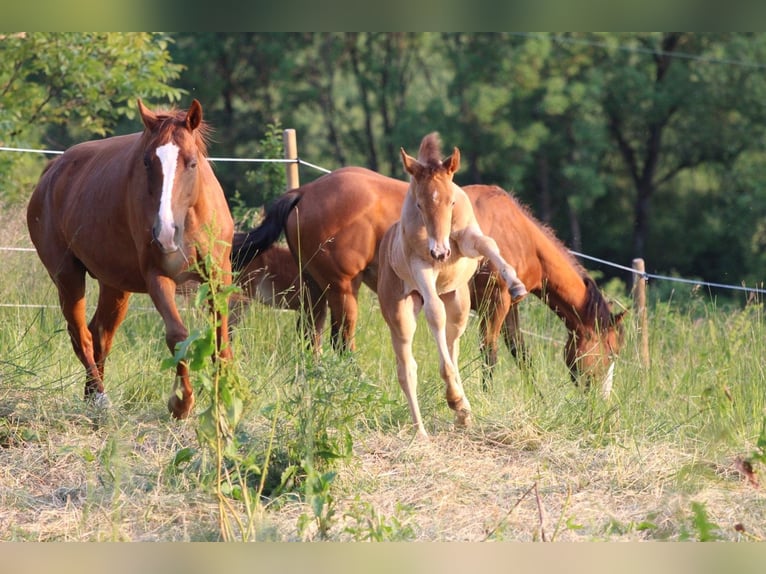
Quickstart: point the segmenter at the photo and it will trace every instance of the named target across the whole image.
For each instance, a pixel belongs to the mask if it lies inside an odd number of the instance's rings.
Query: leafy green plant
[[[286,187],[286,178],[284,162],[268,162],[260,165],[257,170],[248,170],[245,174],[245,180],[248,185],[257,189],[260,200],[263,205],[267,205],[283,193]],[[283,129],[277,122],[268,124],[263,137],[259,143],[259,151],[262,157],[273,159],[284,159]]]
[[[322,473],[316,471],[311,465],[304,462],[303,467],[306,471],[306,475],[303,488],[305,499],[312,512],[311,516],[305,513],[298,518],[298,532],[305,537],[309,523],[315,522],[320,539],[327,539],[336,511],[335,499],[330,492],[330,488],[337,474],[333,471]]]
[[[244,540],[252,538],[258,497],[251,498],[247,483],[248,474],[256,470],[252,462],[241,456],[235,432],[240,421],[248,394],[246,385],[236,371],[232,362],[223,360],[211,361],[211,356],[219,356],[222,349],[218,347],[216,335],[217,323],[217,314],[226,315],[228,311],[228,298],[239,288],[233,285],[224,285],[221,279],[221,272],[211,254],[207,253],[202,266],[198,265],[197,270],[203,280],[196,293],[194,304],[197,308],[204,307],[209,310],[204,327],[192,331],[189,336],[176,347],[174,356],[162,362],[165,368],[175,367],[179,362],[184,361],[201,386],[200,398],[209,400],[209,405],[198,417],[196,433],[201,448],[212,453],[214,463],[215,489],[219,507],[219,528],[223,540],[232,540],[238,535]],[[177,468],[193,456],[195,451],[185,448],[176,453],[172,464]],[[247,520],[243,521],[232,503],[232,499],[240,500],[244,505]]]
[[[410,522],[413,508],[398,502],[396,503],[394,516],[388,517],[380,514],[371,503],[362,501],[357,498],[345,515],[347,519],[353,520],[353,524],[346,526],[344,532],[351,535],[353,540],[359,542],[365,541],[376,542],[408,541],[417,538],[414,529]]]
[[[705,542],[723,540],[719,526],[710,520],[705,505],[698,502],[692,502],[691,507],[692,513],[691,524],[692,532],[686,525],[682,525],[679,540],[684,541],[695,540],[701,542]]]

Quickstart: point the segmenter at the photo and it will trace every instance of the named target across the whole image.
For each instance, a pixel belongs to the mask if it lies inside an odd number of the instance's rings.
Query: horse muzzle
[[[451,249],[448,241],[446,244],[442,243],[438,243],[435,241],[429,241],[429,252],[431,256],[434,260],[440,262],[445,261],[450,258],[451,253]]]
[[[163,254],[169,254],[177,252],[180,248],[180,240],[183,234],[183,228],[176,224],[169,225],[164,225],[158,219],[152,227],[152,234],[153,242],[156,243]]]

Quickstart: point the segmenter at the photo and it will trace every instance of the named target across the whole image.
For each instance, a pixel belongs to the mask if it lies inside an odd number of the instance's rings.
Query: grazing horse
[[[234,256],[234,269],[241,268],[256,254],[272,245],[284,231],[290,249],[300,264],[306,289],[313,299],[310,337],[319,346],[328,305],[331,313],[331,335],[334,348],[353,350],[358,308],[358,291],[363,283],[377,291],[378,247],[383,234],[399,218],[408,186],[407,182],[385,176],[361,167],[343,167],[284,194],[269,206],[260,226],[249,232]],[[585,381],[601,379],[603,390],[611,384],[611,366],[621,346],[623,314],[613,315],[606,300],[586,271],[547,227],[538,222],[513,196],[497,186],[469,185],[462,188],[471,198],[475,214],[483,231],[497,242],[502,255],[516,270],[527,289],[538,297],[562,319],[568,331],[565,359],[574,381],[583,375]],[[489,369],[495,364],[500,333],[523,353],[523,341],[517,323],[517,306],[511,306],[507,287],[488,261],[482,265],[472,281],[472,304],[480,319],[483,358]]]
[[[230,299],[230,307],[229,326],[235,325],[250,301],[255,300],[272,307],[297,311],[301,311],[301,292],[300,271],[296,262],[289,249],[281,245],[272,245],[252,258],[235,277],[236,284],[242,289],[242,293],[234,294]],[[242,232],[234,232],[233,251],[237,249],[246,238],[246,234]]]
[[[207,159],[206,136],[210,128],[204,123],[201,104],[195,99],[187,111],[154,112],[146,108],[139,98],[138,108],[145,128],[142,132],[76,144],[46,166],[29,202],[27,213],[28,230],[39,256],[57,288],[61,307],[75,353],[86,369],[85,397],[102,406],[110,404],[104,390],[104,368],[116,330],[127,314],[129,298],[132,292],[148,293],[165,324],[165,340],[171,352],[189,335],[178,312],[174,297],[177,285],[192,279],[200,279],[195,267],[210,258],[218,269],[205,269],[203,275],[219,274],[222,285],[231,284],[230,252],[234,226],[225,197]],[[174,418],[186,418],[193,408],[194,396],[185,361],[177,365],[175,385],[167,405]],[[90,323],[86,323],[85,285],[87,271],[99,284],[98,304]],[[227,318],[218,314],[217,337],[221,358],[229,358]]]
[[[401,212],[401,217],[384,235],[380,243],[377,292],[383,317],[388,325],[396,358],[399,383],[408,400],[411,415],[420,437],[428,437],[420,413],[417,397],[417,364],[411,351],[419,312],[423,309],[439,353],[439,373],[445,383],[447,403],[456,413],[456,424],[461,427],[470,424],[470,404],[464,392],[458,369],[459,341],[468,323],[470,307],[469,279],[476,273],[481,256],[490,261],[509,287],[514,301],[526,297],[527,291],[514,270],[501,256],[495,241],[482,233],[467,194],[453,182],[453,176],[459,167],[460,154],[456,147],[448,158],[442,160],[437,133],[423,137],[416,160],[401,149],[403,164],[411,179]]]

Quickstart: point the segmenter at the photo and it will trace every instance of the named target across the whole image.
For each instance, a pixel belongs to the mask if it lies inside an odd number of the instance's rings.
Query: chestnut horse
[[[313,300],[311,324],[314,345],[320,345],[328,303],[331,315],[331,335],[334,348],[353,350],[358,310],[358,291],[363,283],[375,291],[377,287],[378,247],[383,234],[399,217],[408,187],[407,182],[385,176],[361,167],[343,167],[284,194],[268,207],[264,221],[250,233],[234,255],[234,269],[241,268],[257,253],[273,244],[284,230],[290,249],[302,267],[304,282]],[[528,291],[536,295],[563,320],[568,332],[564,358],[574,381],[583,374],[586,381],[599,379],[605,391],[611,384],[611,366],[620,348],[623,314],[613,315],[606,301],[593,280],[549,229],[536,220],[513,196],[497,186],[470,185],[462,187],[471,199],[475,213],[483,232],[497,241],[502,257],[514,267]],[[478,313],[482,335],[482,355],[489,368],[496,363],[498,338],[502,332],[523,353],[523,339],[518,329],[517,306],[511,306],[507,287],[489,263],[483,263],[472,282],[472,306]]]
[[[173,353],[177,344],[189,336],[177,309],[174,296],[177,284],[200,277],[194,267],[210,257],[217,269],[205,269],[203,274],[219,274],[223,286],[231,282],[230,252],[234,226],[224,195],[207,159],[205,136],[208,132],[199,102],[195,99],[187,111],[154,112],[146,108],[139,98],[138,107],[144,126],[143,132],[81,143],[72,147],[46,166],[27,207],[28,230],[39,256],[58,290],[60,304],[76,355],[86,369],[85,397],[104,407],[110,404],[104,390],[104,368],[116,330],[127,314],[129,298],[132,292],[148,293],[165,324],[167,345]],[[185,361],[177,365],[175,385],[167,406],[175,418],[186,418],[193,408],[194,396]],[[86,272],[99,281],[98,305],[89,325],[86,321],[85,287]],[[231,357],[226,316],[218,316],[217,342],[221,358]]]
[[[229,326],[236,324],[250,301],[255,300],[272,307],[297,311],[301,310],[301,293],[300,271],[296,262],[289,249],[281,245],[273,245],[258,254],[246,264],[235,277],[236,284],[242,289],[242,293],[235,293],[230,299],[230,307]],[[232,250],[237,250],[246,238],[246,233],[235,231]]]
[[[377,291],[382,314],[389,327],[397,364],[397,375],[400,385],[408,400],[411,416],[420,437],[428,437],[420,413],[417,397],[417,364],[411,351],[419,312],[423,309],[439,353],[439,372],[446,385],[446,396],[449,407],[455,411],[457,426],[467,426],[470,422],[470,405],[461,382],[458,368],[459,340],[468,323],[470,308],[469,280],[476,273],[481,256],[491,261],[509,287],[515,302],[528,294],[515,271],[501,256],[494,240],[483,234],[475,217],[470,199],[462,189],[453,183],[453,175],[459,168],[460,153],[457,147],[445,161],[441,159],[439,139],[435,132],[423,137],[416,160],[401,149],[403,164],[411,179],[399,220],[385,233],[380,243]]]

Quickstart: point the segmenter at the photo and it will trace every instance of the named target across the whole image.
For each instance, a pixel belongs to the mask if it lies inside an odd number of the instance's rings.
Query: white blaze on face
[[[611,361],[608,370],[602,382],[601,394],[604,399],[608,399],[611,393],[613,383],[614,369],[615,365],[614,361]]]
[[[172,195],[179,149],[174,143],[169,142],[156,149],[156,155],[161,161],[163,176],[163,180],[160,204],[158,215],[159,231],[156,235],[157,240],[165,251],[170,252],[178,249],[174,242],[175,228],[172,210]]]

